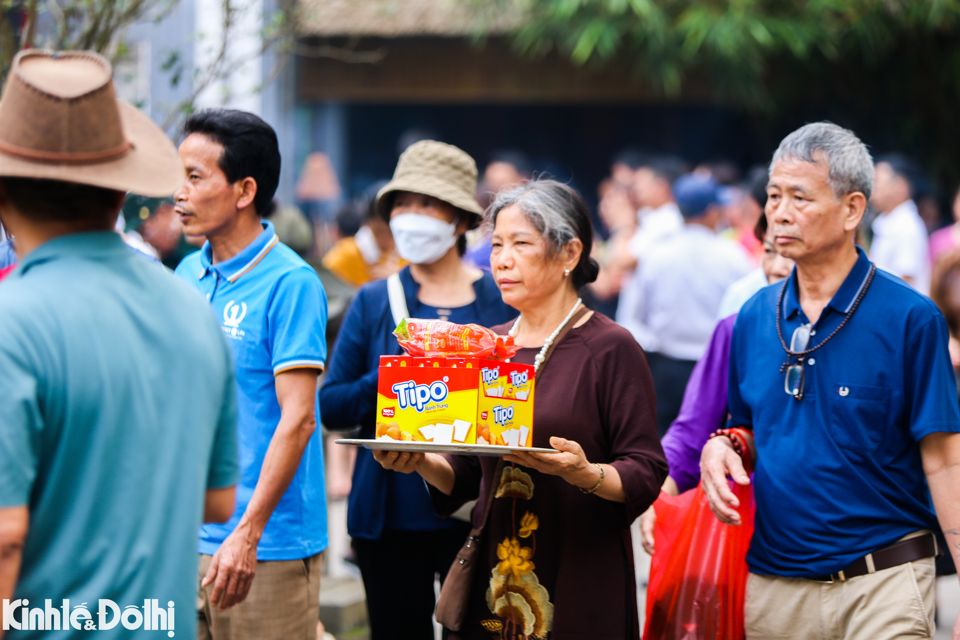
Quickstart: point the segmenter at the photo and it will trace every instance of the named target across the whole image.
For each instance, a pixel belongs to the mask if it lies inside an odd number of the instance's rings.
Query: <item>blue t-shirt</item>
[[[185,258],[175,272],[207,297],[233,351],[238,388],[238,431],[242,480],[237,488],[236,510],[230,521],[223,525],[205,525],[201,530],[199,551],[211,555],[235,528],[246,509],[258,482],[264,458],[281,417],[275,386],[275,374],[298,368],[323,369],[326,356],[327,299],[318,274],[288,247],[279,242],[271,223],[263,222],[264,230],[255,241],[229,260],[212,264],[210,244],[206,243],[201,250]],[[327,543],[326,503],[322,446],[319,427],[310,439],[294,477],[269,520],[258,545],[258,560],[300,560],[325,550]],[[320,422],[319,406],[315,418]]]
[[[0,285],[0,507],[28,506],[30,522],[14,597],[42,610],[48,598],[54,609],[81,607],[91,614],[96,625],[101,600],[111,600],[120,610],[152,600],[164,613],[173,602],[175,637],[196,637],[196,538],[203,511],[205,490],[235,485],[238,479],[235,387],[231,357],[226,342],[202,298],[161,267],[137,258],[113,231],[62,236],[37,247]],[[88,638],[90,632],[53,630],[11,633],[16,638]],[[128,638],[134,633],[119,624],[111,630],[98,630],[93,637]]]
[[[922,466],[919,441],[933,432],[960,432],[960,417],[945,320],[933,303],[901,280],[879,269],[851,319],[829,342],[805,359],[803,397],[799,401],[785,391],[785,374],[780,371],[787,358],[776,333],[776,305],[782,285],[787,287],[782,314],[782,333],[788,344],[795,329],[808,321],[799,305],[795,272],[784,283],[765,288],[744,305],[736,322],[731,349],[729,394],[730,426],[746,426],[754,429],[757,452],[755,480],[756,526],[747,559],[753,573],[810,578],[840,571],[855,560],[918,529],[939,529]],[[859,247],[857,262],[813,328],[809,349],[836,330],[865,285],[871,264]]]

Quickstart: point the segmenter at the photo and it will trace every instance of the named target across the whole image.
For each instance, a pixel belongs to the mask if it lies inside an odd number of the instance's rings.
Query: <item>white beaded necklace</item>
[[[535,358],[534,365],[534,372],[536,373],[543,362],[546,354],[552,344],[563,328],[570,320],[582,302],[582,298],[578,298],[577,302],[565,318],[560,324],[546,339],[539,353]],[[514,338],[518,331],[518,327],[522,316],[519,316],[507,334]]]

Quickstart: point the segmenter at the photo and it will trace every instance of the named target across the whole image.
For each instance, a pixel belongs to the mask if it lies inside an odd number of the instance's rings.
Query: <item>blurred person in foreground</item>
[[[960,249],[960,188],[959,186],[954,195],[952,203],[952,212],[954,223],[942,229],[937,230],[930,236],[929,247],[931,265],[935,268],[940,259]]]
[[[0,286],[0,598],[3,602],[3,629],[21,629],[16,638],[87,637],[88,620],[106,638],[127,638],[136,632],[118,624],[121,610],[132,625],[139,619],[178,637],[195,638],[192,612],[196,599],[196,532],[202,521],[226,521],[233,507],[238,471],[233,367],[223,336],[200,296],[164,270],[133,255],[113,227],[127,190],[158,197],[172,194],[181,172],[173,145],[149,118],[115,98],[109,62],[92,52],[49,53],[31,50],[15,57],[0,103],[0,214],[4,227],[16,235],[20,265]],[[26,605],[43,620],[26,624]],[[65,121],[72,127],[50,126]]]
[[[766,288],[745,304],[737,318],[731,346],[728,427],[706,442],[701,457],[702,484],[715,515],[726,524],[740,524],[727,475],[740,484],[749,484],[740,453],[755,459],[756,522],[748,556],[745,621],[747,638],[847,639],[932,638],[934,629],[934,559],[938,551],[933,531],[941,526],[955,561],[960,554],[960,415],[948,347],[947,323],[931,301],[896,277],[873,266],[853,240],[873,187],[873,164],[865,145],[851,132],[829,123],[815,123],[800,128],[783,139],[771,162],[766,215],[779,252],[797,265],[784,284]],[[952,635],[960,640],[960,624]]]
[[[207,109],[192,113],[181,126],[184,137],[179,149],[183,182],[174,195],[176,210],[187,234],[206,236],[204,247],[184,259],[175,272],[205,297],[232,349],[239,387],[238,426],[242,478],[233,515],[225,525],[207,525],[200,531],[200,597],[197,602],[199,637],[217,639],[316,638],[322,553],[327,545],[326,501],[322,447],[318,428],[317,378],[326,358],[327,299],[318,274],[278,238],[271,223],[261,217],[270,210],[282,163],[274,130],[256,115],[236,110]]]
[[[736,289],[740,304],[720,320],[711,337],[705,354],[696,364],[686,387],[679,413],[662,439],[662,443],[669,467],[669,474],[661,489],[674,496],[696,487],[700,480],[699,464],[701,451],[711,433],[723,427],[728,417],[727,400],[730,345],[739,307],[764,287],[781,281],[790,275],[793,261],[780,255],[776,250],[772,233],[768,229],[765,216],[761,216],[755,228],[755,234],[762,242],[765,251],[760,270],[763,280],[758,281],[752,272],[731,285],[724,297],[730,297],[730,291]],[[643,516],[639,528],[642,533],[642,544],[649,554],[654,552],[654,527],[656,515],[652,507]]]
[[[657,417],[659,432],[662,437],[679,412],[687,382],[697,361],[703,356],[717,322],[717,311],[727,288],[751,270],[746,254],[737,243],[718,237],[715,231],[720,220],[719,186],[713,177],[687,173],[674,183],[673,191],[685,223],[680,231],[660,241],[647,255],[633,284],[637,301],[628,328],[644,349],[653,377],[657,400]]]
[[[460,148],[434,141],[415,142],[401,155],[393,179],[380,190],[375,203],[377,215],[391,226],[400,256],[411,264],[389,281],[379,280],[362,287],[352,302],[335,345],[331,365],[319,395],[326,428],[343,431],[361,425],[360,438],[375,438],[379,356],[403,353],[393,332],[398,323],[389,299],[390,288],[399,286],[405,307],[401,316],[494,326],[516,316],[516,312],[505,305],[490,274],[464,263],[465,232],[479,224],[481,211],[475,199],[477,169],[474,160]],[[434,582],[438,574],[441,582],[470,530],[463,520],[438,518],[431,505],[428,492],[421,479],[384,470],[367,449],[358,449],[346,522],[365,587],[372,640],[433,639]]]
[[[448,638],[488,640],[492,629],[506,637],[640,639],[629,524],[654,502],[667,471],[655,426],[653,385],[641,349],[624,328],[583,306],[578,292],[596,276],[598,267],[585,250],[593,244],[589,210],[574,189],[555,181],[537,180],[500,194],[486,214],[494,228],[492,266],[504,301],[522,312],[517,320],[493,329],[513,336],[521,349],[512,360],[536,367],[536,387],[533,446],[557,448],[558,454],[516,453],[502,459],[377,451],[373,456],[386,468],[406,473],[416,471],[429,483],[438,513],[450,513],[467,500],[478,499],[472,515],[477,525],[491,492],[494,496],[480,546],[465,622],[459,632],[450,632]]]
[[[875,166],[874,190],[870,202],[879,213],[872,223],[873,238],[869,254],[870,258],[878,267],[902,278],[925,296],[929,293],[930,279],[929,247],[926,227],[918,212],[917,203],[913,200],[916,183],[919,179],[919,168],[910,160],[898,153],[879,157]]]

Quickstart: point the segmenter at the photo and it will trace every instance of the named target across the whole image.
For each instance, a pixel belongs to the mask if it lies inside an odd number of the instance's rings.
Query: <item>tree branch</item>
[[[329,45],[311,45],[306,43],[298,42],[295,47],[294,51],[298,56],[317,58],[328,58],[351,64],[379,64],[387,56],[387,49],[382,47],[369,51],[356,51],[349,47],[337,47]]]
[[[216,81],[227,79],[249,62],[262,56],[284,41],[292,41],[295,36],[295,22],[292,18],[293,12],[288,6],[281,10],[282,22],[279,28],[274,33],[266,32],[261,35],[261,46],[246,56],[229,59],[228,52],[229,41],[237,35],[232,32],[239,19],[240,11],[228,0],[223,0],[224,17],[218,52],[213,63],[208,66],[206,74],[195,76],[192,90],[189,96],[173,107],[169,112],[162,125],[165,130],[169,129],[182,115],[190,110],[198,97]],[[268,76],[267,82],[273,81],[284,63],[281,59]]]

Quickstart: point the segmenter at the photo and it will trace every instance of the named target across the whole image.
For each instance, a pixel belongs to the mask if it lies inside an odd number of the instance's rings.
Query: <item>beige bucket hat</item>
[[[401,154],[393,179],[380,190],[376,199],[376,210],[382,218],[389,219],[394,192],[405,191],[432,196],[474,216],[470,228],[479,224],[482,209],[475,198],[478,172],[474,159],[458,147],[432,140],[424,140],[411,145]]]
[[[147,117],[130,104],[117,100],[113,87],[111,64],[93,52],[57,52],[26,50],[15,57],[0,99],[0,176],[48,179],[84,184],[154,197],[170,196],[183,181],[183,171],[176,149],[164,132]]]

